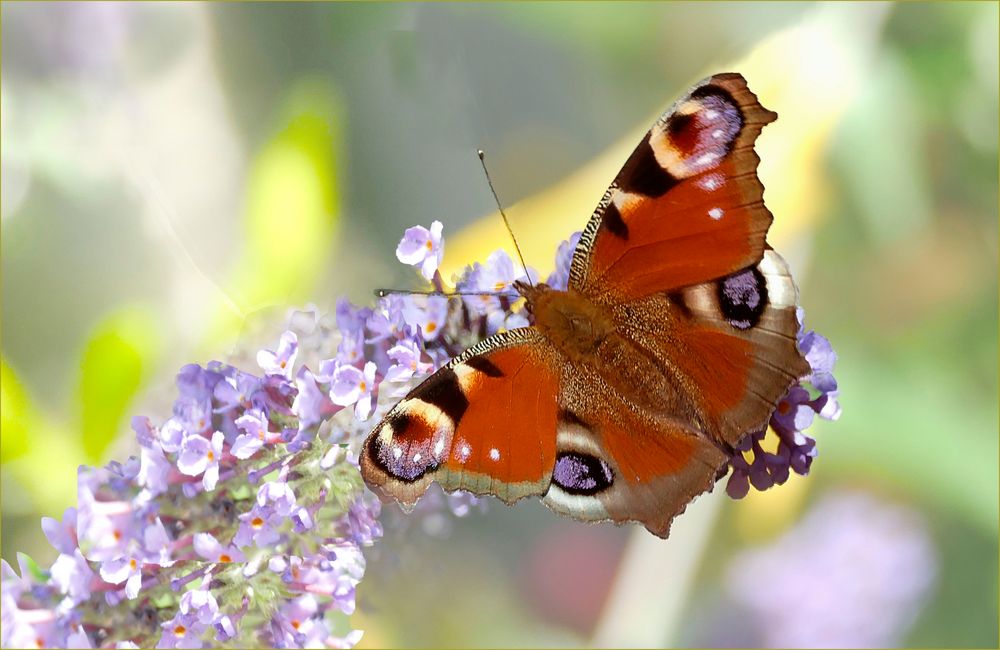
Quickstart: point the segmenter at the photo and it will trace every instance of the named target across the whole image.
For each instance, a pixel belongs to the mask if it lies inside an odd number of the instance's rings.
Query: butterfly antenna
[[[531,283],[531,279],[529,274],[522,254],[517,241],[510,226],[509,221],[503,209],[493,184],[485,162],[485,154],[480,148],[477,152],[485,175],[489,186],[498,208],[505,226],[514,244],[514,246],[528,282]]]
[[[374,291],[375,296],[379,298],[387,297],[394,294],[403,295],[446,296],[444,297],[461,296],[497,296],[501,293],[490,291],[455,291],[433,290],[413,290],[380,288]]]

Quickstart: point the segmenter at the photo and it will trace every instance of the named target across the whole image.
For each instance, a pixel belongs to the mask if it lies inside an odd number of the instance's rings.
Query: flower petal
[[[219,467],[218,463],[213,463],[204,471],[203,481],[203,485],[206,491],[213,491],[219,479]]]

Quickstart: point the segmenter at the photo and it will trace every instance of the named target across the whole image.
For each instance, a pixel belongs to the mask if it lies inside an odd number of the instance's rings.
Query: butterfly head
[[[523,280],[515,280],[512,286],[526,301],[525,307],[530,313],[534,313],[535,308],[545,294],[554,291],[545,283],[532,284]]]
[[[570,288],[566,291],[555,289],[544,283],[533,285],[518,281],[514,285],[517,290],[526,300],[526,308],[533,316],[534,324],[547,338],[565,351],[582,355],[591,353],[614,330],[614,326],[605,312],[584,295]]]

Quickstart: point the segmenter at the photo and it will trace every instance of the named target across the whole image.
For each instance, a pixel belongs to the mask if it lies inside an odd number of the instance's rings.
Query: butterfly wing
[[[510,330],[482,341],[434,373],[395,405],[368,437],[361,453],[361,473],[370,487],[411,507],[434,480],[447,490],[463,489],[478,494],[493,494],[509,504],[525,496],[543,494],[548,488],[555,459],[555,443],[561,363],[555,352],[534,327]]]
[[[556,441],[556,458],[552,482],[542,501],[550,508],[578,519],[594,521],[609,520],[619,523],[638,521],[654,534],[666,539],[672,521],[695,496],[711,488],[727,458],[717,447],[689,426],[672,417],[636,408],[607,384],[581,372],[568,372],[565,377]]]
[[[809,370],[795,343],[797,291],[784,262],[764,241],[773,216],[763,204],[763,187],[757,176],[758,157],[752,148],[763,126],[777,118],[776,114],[762,107],[741,75],[729,73],[712,76],[695,86],[654,124],[617,176],[589,222],[573,257],[569,285],[616,314],[617,323],[644,351],[672,369],[677,385],[693,395],[692,417],[717,440],[731,446],[749,431],[766,426],[768,417],[792,383]]]
[[[564,414],[558,426],[555,477],[544,502],[554,509],[583,519],[639,520],[653,533],[666,537],[671,521],[694,496],[710,488],[725,465],[728,451],[746,434],[764,428],[781,397],[809,368],[796,346],[796,290],[784,261],[764,241],[772,216],[763,203],[763,188],[756,174],[759,160],[752,147],[763,126],[777,117],[761,106],[741,76],[724,73],[701,82],[657,121],[618,174],[584,231],[572,262],[569,286],[606,310],[624,341],[598,348],[591,368],[573,368],[564,378]],[[591,487],[584,491],[572,489],[577,482]]]
[[[669,357],[686,384],[696,387],[699,420],[710,435],[724,445],[734,446],[749,432],[763,430],[781,399],[798,379],[809,373],[810,367],[797,346],[797,290],[785,261],[769,247],[756,265],[722,278],[684,288],[667,296],[661,310],[673,314],[675,326],[668,338],[662,329],[651,327],[646,335],[660,349],[680,351]]]
[[[763,203],[763,188],[756,174],[759,159],[752,147],[763,126],[777,118],[776,114],[762,107],[740,74],[719,74],[699,83],[657,121],[639,144],[602,199],[583,232],[572,261],[569,286],[594,297],[613,291],[615,300],[634,299],[724,276],[754,265],[762,258],[765,236],[773,217]]]
[[[597,376],[568,362],[534,327],[512,330],[484,340],[455,359],[412,390],[379,423],[364,444],[360,460],[363,477],[372,489],[407,506],[414,505],[433,480],[449,491],[459,489],[497,496],[509,504],[525,496],[540,495],[552,510],[584,520],[640,521],[657,536],[666,537],[671,521],[695,495],[709,488],[726,457],[718,448],[679,421],[636,410]]]

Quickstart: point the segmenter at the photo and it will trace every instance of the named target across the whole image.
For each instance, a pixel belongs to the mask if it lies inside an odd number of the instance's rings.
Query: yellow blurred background
[[[328,312],[341,294],[366,303],[376,287],[414,285],[413,275],[392,254],[404,227],[443,221],[450,271],[508,245],[475,154],[481,147],[529,264],[547,272],[559,241],[582,227],[606,186],[651,120],[696,80],[718,71],[741,71],[764,104],[781,116],[758,140],[766,200],[776,217],[770,240],[792,263],[808,319],[837,349],[843,418],[814,428],[820,450],[810,477],[736,503],[715,494],[697,501],[666,543],[629,528],[584,525],[558,518],[536,503],[491,507],[452,523],[450,535],[389,534],[371,555],[354,623],[374,646],[785,645],[998,646],[998,377],[998,11],[996,3],[886,4],[713,3],[701,4],[253,4],[5,3],[2,7],[2,375],[0,379],[3,559],[23,550],[43,564],[53,560],[37,521],[75,503],[76,469],[131,453],[130,415],[168,416],[176,371],[185,363],[229,358],[279,331],[287,308],[311,303]]]

